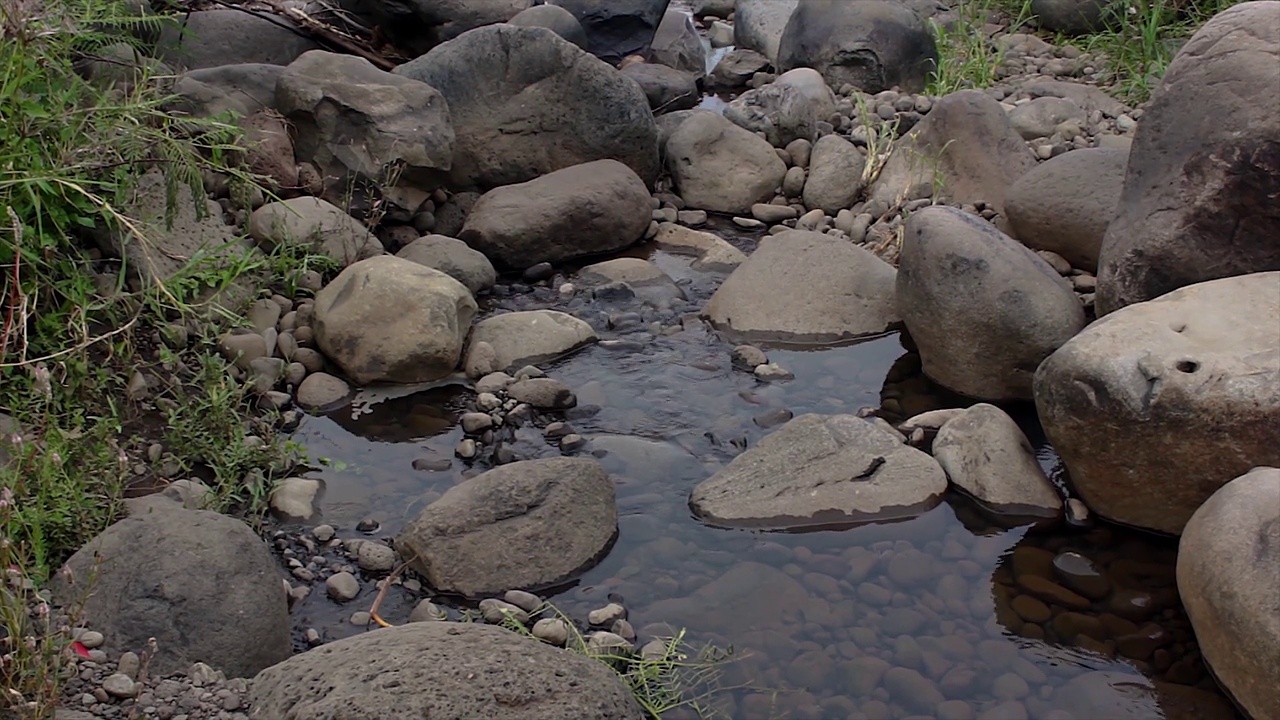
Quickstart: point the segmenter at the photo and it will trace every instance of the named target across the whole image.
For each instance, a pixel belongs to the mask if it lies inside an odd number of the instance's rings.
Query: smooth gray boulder
[[[186,509],[168,501],[149,505],[147,511],[114,523],[75,553],[49,583],[57,605],[78,611],[80,619],[105,636],[104,650],[114,655],[147,647],[154,637],[158,652],[150,658],[150,671],[158,674],[185,673],[194,662],[203,662],[234,678],[247,678],[289,657],[292,651],[286,596],[277,562],[257,535],[247,524],[216,512]]]
[[[780,41],[789,20],[800,0],[737,0],[734,12],[734,44],[740,48],[753,50],[763,55],[772,63],[776,63]]]
[[[724,117],[753,133],[763,133],[764,139],[777,148],[781,148],[797,139],[813,140],[816,134],[816,123],[819,118],[816,113],[816,106],[803,91],[792,85],[781,83],[771,83],[757,89],[748,90],[732,100],[724,111]]]
[[[261,672],[255,679],[251,691],[249,717],[253,720],[282,720],[286,718],[341,718],[345,720],[386,720],[390,718],[484,718],[491,720],[641,720],[645,717],[628,688],[604,662],[536,641],[500,627],[478,623],[415,622],[399,626],[379,629],[325,644]]]
[[[445,273],[467,287],[473,295],[491,287],[496,283],[497,275],[492,263],[481,253],[460,240],[442,235],[427,235],[408,244],[397,253],[397,257],[409,260]]]
[[[874,94],[896,86],[909,93],[922,91],[938,61],[938,55],[934,37],[918,14],[906,5],[890,0],[800,0],[779,40],[775,65],[782,73],[802,66],[817,70],[831,87],[839,88],[848,83],[866,93]]]
[[[1275,571],[1280,565],[1280,468],[1258,467],[1222,486],[1197,510],[1185,527],[1179,543],[1176,577],[1179,593],[1203,655],[1215,678],[1248,714],[1255,718],[1280,717],[1280,696],[1275,691],[1275,658],[1280,657],[1280,575]]]
[[[827,215],[836,215],[840,211],[851,207],[864,189],[864,172],[867,160],[863,152],[852,143],[838,135],[832,134],[821,137],[813,146],[809,163],[809,172],[803,188],[803,200],[806,207],[822,209]]]
[[[1005,204],[1012,235],[1032,249],[1050,251],[1062,256],[1074,267],[1096,273],[1099,253],[1107,228],[1115,216],[1122,190],[1128,151],[1110,148],[1087,148],[1064,153],[1037,166],[1019,178],[1009,187]]]
[[[1036,253],[996,229],[991,223],[956,208],[932,205],[909,215],[905,228],[896,282],[896,305],[919,351],[925,375],[952,391],[978,400],[1031,400],[1033,375],[1042,361],[1085,327],[1084,307],[1068,283]]]
[[[714,525],[778,529],[908,517],[935,507],[946,490],[946,476],[935,460],[855,415],[799,415],[732,460],[727,466],[692,490],[689,506],[699,518]]]
[[[493,372],[540,363],[560,358],[597,340],[596,334],[589,324],[579,319],[561,312],[548,310],[535,310],[505,313],[485,318],[474,326],[470,340],[472,350],[481,343],[490,346],[495,354]]]
[[[1184,287],[1153,300],[1128,306],[1094,323],[1047,358],[1035,374],[1035,403],[1046,434],[1067,467],[1073,487],[1094,512],[1113,521],[1177,535],[1194,512],[1221,486],[1257,466],[1280,466],[1280,446],[1275,442],[1280,413],[1280,271],[1218,279]]]
[[[503,465],[455,485],[418,515],[398,536],[395,545],[402,558],[437,591],[475,597],[515,588],[536,591],[564,583],[596,563],[611,545],[617,533],[617,513],[613,481],[595,459],[561,457],[522,461]]]
[[[630,246],[642,238],[652,219],[651,197],[642,179],[624,164],[613,160],[600,160],[558,170],[527,182],[500,187],[486,193],[473,206],[459,235],[459,239],[500,266],[524,269],[540,262],[555,262],[614,251]]]
[[[365,225],[337,207],[319,198],[305,196],[265,204],[253,212],[249,219],[249,234],[264,251],[271,252],[282,246],[298,246],[325,255],[344,265],[379,255],[383,252],[383,246]]]
[[[520,12],[508,20],[508,24],[527,27],[542,27],[551,30],[561,37],[585,51],[589,51],[587,36],[580,22],[569,11],[555,5],[544,5],[530,7]]]
[[[746,213],[754,203],[770,200],[786,173],[787,167],[768,142],[716,113],[694,111],[670,134],[665,146],[666,167],[671,174],[677,190],[688,206],[713,212]]]
[[[528,181],[554,171],[595,160],[612,159],[626,164],[649,185],[656,179],[659,167],[656,127],[646,98],[638,86],[608,65],[545,28],[498,24],[471,30],[396,68],[395,73],[429,84],[446,98],[456,136],[450,183],[455,189],[484,189]]]
[[[829,235],[809,231],[793,230],[763,238],[758,247],[724,282],[708,302],[702,313],[712,325],[737,341],[807,344],[840,342],[882,334],[895,328],[900,322],[894,299],[896,270],[867,250]]]
[[[1057,517],[1062,513],[1063,503],[1058,492],[1040,466],[1029,440],[1012,418],[1002,410],[990,404],[980,403],[967,409],[959,416],[942,425],[932,445],[932,454],[946,473],[951,483],[992,510],[1009,514],[1046,517]]]
[[[440,379],[456,369],[477,305],[469,289],[445,273],[399,257],[384,255],[354,263],[316,294],[313,326],[316,344],[354,382],[362,385],[377,382],[414,383]]]
[[[631,55],[646,55],[668,7],[670,0],[554,0],[553,4],[563,7],[577,18],[586,32],[589,52],[605,61],[615,65],[624,58]]]
[[[691,16],[686,11],[668,7],[655,33],[649,55],[649,60],[690,74],[699,78],[705,75],[708,69],[705,47]]]

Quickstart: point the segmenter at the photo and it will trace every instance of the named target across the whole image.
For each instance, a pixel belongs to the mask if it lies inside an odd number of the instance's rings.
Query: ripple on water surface
[[[608,557],[551,600],[576,618],[621,596],[640,635],[661,630],[661,623],[688,628],[691,639],[735,648],[735,660],[724,666],[722,709],[731,718],[1138,718],[1235,718],[1235,714],[1208,678],[1175,591],[1174,544],[1114,528],[1044,530],[998,522],[960,496],[910,520],[804,533],[771,533],[710,528],[690,516],[688,491],[766,434],[784,413],[852,413],[868,405],[907,415],[953,403],[919,375],[919,361],[897,334],[850,346],[818,350],[771,350],[769,358],[796,374],[790,383],[765,384],[729,365],[730,346],[693,322],[684,332],[663,336],[637,331],[620,337],[630,342],[593,346],[544,370],[574,388],[585,411],[570,422],[593,442],[580,453],[596,455],[617,480],[620,535]],[[443,385],[305,421],[295,437],[314,455],[341,462],[317,473],[326,483],[323,520],[343,528],[374,515],[391,535],[451,485],[478,471],[452,456],[462,431],[454,425],[468,392],[458,384]],[[363,631],[345,623],[345,611],[311,597],[294,620],[325,628],[330,639]],[[692,302],[703,301],[712,284],[677,258],[660,254],[653,259],[685,286]],[[510,448],[521,459],[556,455],[537,429],[520,431]],[[402,623],[415,600],[402,593],[383,604],[383,616]],[[1024,408],[1017,416],[1037,443],[1034,415]],[[1051,449],[1040,449],[1042,462],[1055,463]]]

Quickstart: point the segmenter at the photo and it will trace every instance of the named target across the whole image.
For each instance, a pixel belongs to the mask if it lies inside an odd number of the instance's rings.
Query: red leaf
[[[89,658],[90,656],[89,651],[80,641],[75,641],[70,645],[76,654],[82,657]]]

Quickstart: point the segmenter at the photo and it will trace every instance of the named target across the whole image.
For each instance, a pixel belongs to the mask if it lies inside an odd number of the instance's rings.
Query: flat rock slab
[[[583,458],[546,458],[503,465],[458,484],[424,509],[399,535],[395,544],[404,559],[437,590],[473,597],[512,589],[539,590],[565,582],[595,563],[611,545],[617,531],[617,513],[613,481],[597,461]]]
[[[512,720],[639,720],[645,717],[628,688],[605,663],[527,638],[502,628],[478,623],[419,622],[381,629],[323,645],[261,672],[252,685],[250,718],[254,720],[283,720],[287,718],[382,720],[390,718],[418,718]]]
[[[946,476],[936,461],[926,453],[906,445],[857,416],[807,414],[796,417],[738,457],[719,472],[693,489],[689,503],[695,514],[709,523],[728,526],[787,528],[888,519],[914,515],[937,505],[947,487]]]
[[[729,276],[708,302],[702,313],[714,326],[738,342],[833,343],[882,334],[900,324],[894,301],[896,269],[862,248],[821,233],[795,230],[762,239],[756,251]]]
[[[496,356],[495,369],[500,371],[515,367],[557,359],[597,340],[594,330],[585,322],[561,312],[546,310],[507,313],[487,318],[474,326],[470,340],[472,348],[482,342],[490,344]]]

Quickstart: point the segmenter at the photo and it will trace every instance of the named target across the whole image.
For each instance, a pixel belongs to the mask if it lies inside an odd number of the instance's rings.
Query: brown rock
[[[1068,608],[1081,609],[1089,608],[1091,604],[1089,600],[1045,578],[1035,575],[1023,575],[1017,578],[1018,585],[1028,592],[1048,602],[1064,606]]]

